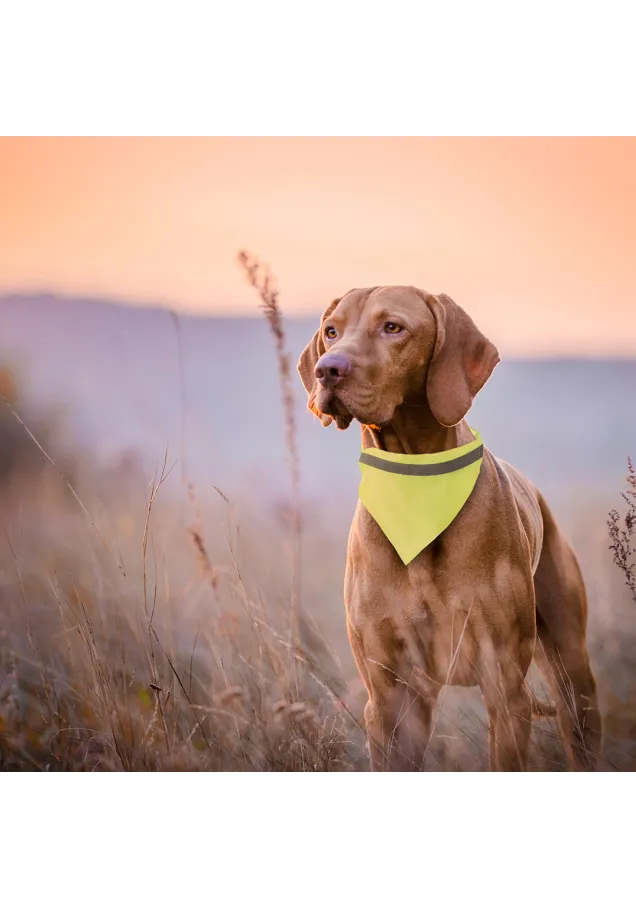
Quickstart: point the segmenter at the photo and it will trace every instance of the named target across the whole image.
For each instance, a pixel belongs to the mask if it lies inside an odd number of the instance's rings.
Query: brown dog
[[[422,770],[431,734],[433,710],[442,685],[479,686],[488,711],[490,770],[523,770],[527,767],[532,713],[546,712],[527,690],[526,676],[534,655],[552,690],[567,749],[575,769],[592,770],[600,750],[601,724],[585,640],[587,613],[585,589],[575,554],[562,536],[541,494],[519,472],[486,450],[475,489],[453,523],[405,566],[374,519],[359,501],[350,532],[345,587],[348,635],[369,699],[364,711],[373,770]],[[441,452],[466,444],[475,438],[463,418],[499,360],[498,351],[457,304],[445,295],[435,296],[409,286],[354,289],[326,309],[319,329],[300,357],[298,370],[309,396],[308,405],[326,427],[333,421],[344,430],[355,417],[362,425],[363,447],[409,454]]]

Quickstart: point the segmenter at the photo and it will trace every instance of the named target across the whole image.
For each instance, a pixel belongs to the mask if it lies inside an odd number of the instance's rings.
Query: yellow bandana
[[[361,475],[359,498],[392,544],[405,565],[413,559],[451,524],[468,499],[478,478],[483,458],[483,444],[478,433],[474,429],[475,441],[452,450],[438,453],[413,455],[391,453],[373,448],[363,449],[359,459]]]

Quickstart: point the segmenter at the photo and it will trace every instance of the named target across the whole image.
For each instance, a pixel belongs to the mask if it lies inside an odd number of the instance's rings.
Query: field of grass
[[[163,497],[156,483],[144,491],[142,477],[111,477],[104,488],[83,497],[90,519],[49,464],[38,477],[13,483],[2,495],[3,533],[0,542],[0,762],[4,770],[83,770],[345,771],[368,770],[362,716],[364,696],[347,647],[340,590],[346,542],[313,525],[303,541],[304,573],[296,635],[291,630],[291,556],[285,517],[251,513],[248,506],[226,502],[220,495],[200,507],[192,494],[187,512]],[[607,769],[636,769],[636,653],[630,600],[607,552],[604,524],[579,521],[579,550],[591,588],[590,645],[604,715]],[[485,716],[476,692],[448,688],[427,770],[480,770],[486,767]],[[554,720],[540,720],[536,725],[533,765],[538,769],[566,769]]]

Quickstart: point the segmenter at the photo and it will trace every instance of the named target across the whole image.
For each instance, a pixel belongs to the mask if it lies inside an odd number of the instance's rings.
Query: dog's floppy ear
[[[427,293],[426,301],[433,314],[436,324],[436,340],[428,372],[426,389],[429,405],[434,416],[439,423],[448,427],[453,426],[460,422],[469,410],[474,398],[491,375],[500,358],[497,349],[479,330],[464,310],[445,294],[434,296]]]
[[[315,404],[317,381],[315,375],[315,368],[319,358],[326,352],[323,337],[323,327],[325,319],[332,313],[342,298],[338,298],[331,303],[322,315],[320,327],[301,354],[297,365],[297,369],[308,396],[308,409],[318,416],[323,426],[329,426],[333,421],[333,417],[322,413]]]

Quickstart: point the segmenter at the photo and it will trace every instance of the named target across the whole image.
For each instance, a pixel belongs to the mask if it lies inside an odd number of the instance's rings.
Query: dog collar
[[[378,524],[405,565],[411,561],[452,523],[467,501],[478,478],[483,458],[483,443],[478,433],[473,429],[474,441],[449,451],[418,455],[396,454],[373,448],[362,449],[359,460],[361,479],[359,489],[360,501]]]

